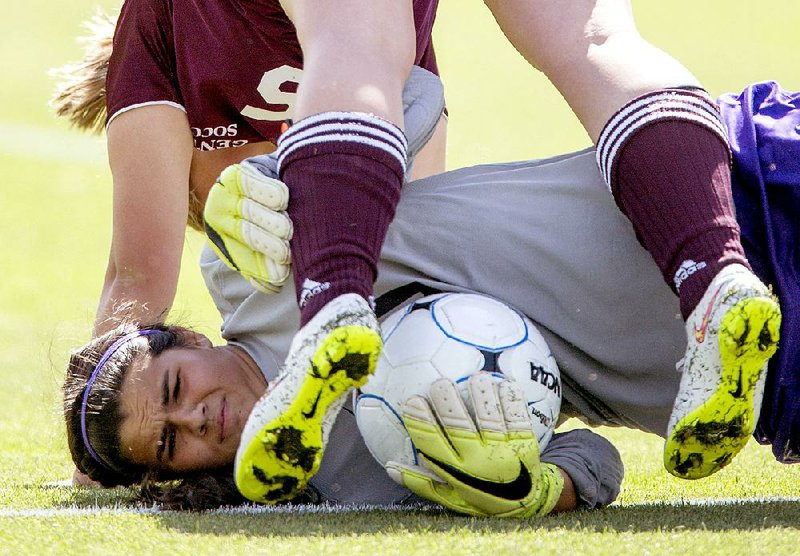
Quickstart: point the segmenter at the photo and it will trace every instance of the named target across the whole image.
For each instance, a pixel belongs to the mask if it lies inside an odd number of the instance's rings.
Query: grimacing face
[[[266,390],[266,381],[252,359],[242,349],[230,345],[214,347],[205,338],[198,346],[171,348],[156,356],[145,355],[133,363],[124,380],[120,394],[120,448],[129,460],[149,468],[181,472],[220,468],[233,462],[242,430],[252,407]]]

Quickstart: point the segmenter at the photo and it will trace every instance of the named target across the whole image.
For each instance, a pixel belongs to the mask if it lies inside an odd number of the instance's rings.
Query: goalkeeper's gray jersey
[[[629,222],[621,215],[598,171],[591,149],[551,159],[470,167],[407,184],[385,242],[375,289],[376,296],[415,281],[445,291],[479,292],[499,298],[532,318],[546,339],[561,369],[564,397],[563,416],[577,415],[591,424],[624,425],[663,435],[680,380],[674,365],[683,354],[686,340],[677,300],[666,285],[648,253],[639,245]],[[210,249],[204,250],[201,264],[207,284],[223,318],[222,337],[247,349],[271,380],[285,357],[291,340],[300,323],[291,279],[280,294],[268,296],[254,291],[251,286],[219,261]],[[363,450],[363,444],[355,430],[337,431],[356,427],[351,415],[344,412],[331,439],[354,443],[348,449]],[[315,481],[325,484],[334,499],[343,476],[330,459],[331,448]],[[354,482],[383,474],[382,468],[366,465]]]

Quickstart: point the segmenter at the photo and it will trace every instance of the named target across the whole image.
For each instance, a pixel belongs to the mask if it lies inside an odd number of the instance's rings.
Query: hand
[[[293,231],[292,223],[285,211],[288,204],[289,191],[284,183],[265,175],[246,160],[226,168],[211,189],[204,210],[204,226],[211,246],[223,262],[241,274],[256,288],[266,293],[277,293],[289,277],[291,260],[289,244]]]
[[[527,517],[548,514],[557,503],[564,484],[562,475],[555,466],[540,463],[538,442],[533,432],[522,392],[514,382],[509,380],[498,381],[484,374],[478,374],[469,379],[467,387],[474,412],[474,419],[467,409],[454,383],[445,379],[434,382],[426,399],[420,396],[411,397],[404,406],[403,420],[419,456],[428,467],[387,462],[386,470],[394,480],[418,495],[456,511],[471,515],[505,517]]]

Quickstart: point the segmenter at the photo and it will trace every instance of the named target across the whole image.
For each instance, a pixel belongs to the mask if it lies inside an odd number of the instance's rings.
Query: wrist
[[[563,479],[563,488],[558,500],[553,508],[551,513],[563,512],[577,510],[577,496],[574,485],[571,478],[563,469],[556,467]]]

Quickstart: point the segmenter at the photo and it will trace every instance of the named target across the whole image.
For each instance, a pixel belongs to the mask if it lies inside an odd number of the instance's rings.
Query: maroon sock
[[[329,301],[342,294],[356,293],[371,301],[378,260],[387,229],[394,215],[404,174],[406,161],[406,141],[402,131],[391,123],[366,114],[337,112],[320,114],[299,121],[282,135],[278,143],[279,175],[290,189],[289,216],[296,224],[291,242],[293,273],[301,314],[301,325],[305,324]]]
[[[700,300],[714,276],[726,265],[737,262],[749,268],[740,241],[739,228],[735,218],[730,186],[730,152],[716,104],[704,91],[673,89],[650,93],[632,101],[617,113],[604,128],[597,145],[598,163],[618,205],[631,221],[640,241],[654,258],[665,280],[679,295],[682,314],[685,320]]]

